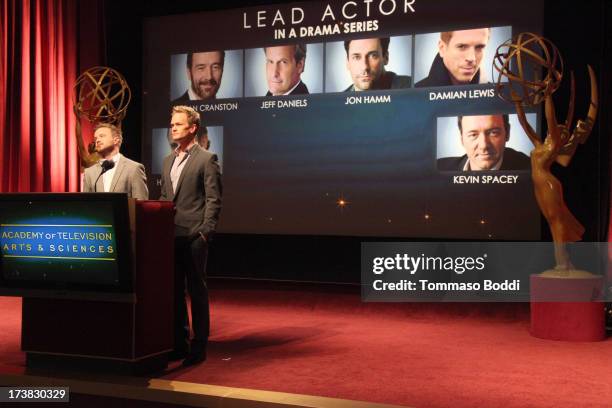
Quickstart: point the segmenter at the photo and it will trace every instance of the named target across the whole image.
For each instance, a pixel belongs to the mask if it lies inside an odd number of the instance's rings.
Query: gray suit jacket
[[[111,184],[110,192],[127,193],[129,197],[144,200],[148,200],[148,191],[144,166],[121,155],[116,167]],[[83,192],[104,192],[103,177],[98,177],[101,173],[102,169],[99,162],[84,171]],[[96,186],[93,186],[98,179]]]
[[[222,186],[217,156],[201,148],[196,143],[189,151],[190,155],[182,171],[177,184],[176,194],[173,190],[170,172],[176,156],[173,152],[164,159],[161,178],[161,193],[160,200],[173,201],[175,205],[175,236],[188,236],[200,233],[207,239],[215,232],[222,205]]]

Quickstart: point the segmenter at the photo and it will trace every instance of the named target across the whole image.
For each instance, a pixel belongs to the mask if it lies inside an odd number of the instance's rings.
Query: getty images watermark
[[[592,281],[585,283],[594,285],[593,291],[584,294],[585,280],[579,282],[580,289],[573,292],[570,280],[565,280],[563,290],[557,288],[538,293],[538,298],[534,299],[531,289],[531,281],[542,272],[554,268],[554,251],[552,243],[532,242],[458,242],[447,243],[426,242],[404,242],[400,243],[362,243],[361,276],[363,301],[497,301],[584,301],[603,300],[603,289],[608,247],[608,243],[577,243],[569,245],[576,268],[592,272]]]
[[[477,257],[426,256],[422,254],[415,257],[404,253],[397,254],[393,257],[374,257],[372,264],[372,272],[377,275],[381,275],[387,271],[400,271],[413,275],[422,272],[450,271],[460,275],[466,272],[483,271],[486,267],[487,254]],[[433,282],[426,279],[419,279],[415,281],[407,279],[391,282],[386,282],[383,278],[374,280],[373,285],[374,290],[381,291],[387,290],[430,291],[449,290],[458,291],[501,290],[520,291],[520,279],[506,280],[499,282],[484,278],[481,282]]]

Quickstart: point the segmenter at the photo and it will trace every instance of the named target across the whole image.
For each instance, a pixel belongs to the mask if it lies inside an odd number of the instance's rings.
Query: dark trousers
[[[187,351],[189,344],[189,325],[185,293],[185,287],[191,299],[191,311],[194,336],[191,346],[192,350],[199,348],[205,349],[208,341],[210,327],[209,304],[208,291],[206,281],[206,268],[208,249],[207,243],[201,238],[192,241],[185,237],[176,236],[175,241],[175,289],[174,314],[175,318],[174,331],[174,348],[178,351]]]

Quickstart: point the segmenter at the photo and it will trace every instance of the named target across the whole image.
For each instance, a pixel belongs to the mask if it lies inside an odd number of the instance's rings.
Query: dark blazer
[[[309,94],[309,91],[307,87],[304,83],[305,82],[300,81],[300,82],[293,91],[290,92],[289,95]],[[268,91],[265,96],[272,96],[271,92],[269,91]]]
[[[184,91],[186,92],[183,94],[178,98],[172,101],[171,104],[173,106],[179,105],[183,105],[188,102],[190,101],[188,91]]]
[[[125,156],[121,155],[116,167],[109,192],[127,193],[129,197],[144,200],[148,200],[148,190],[146,182],[145,167],[141,164],[129,159]],[[104,192],[103,177],[98,177],[102,171],[101,163],[97,163],[84,171],[83,185],[83,192]]]
[[[172,101],[171,104],[173,106],[190,104],[188,103],[194,101],[205,102],[209,102],[214,101],[217,99],[215,98],[210,98],[203,100],[197,99],[199,100],[192,100],[190,99],[188,91],[184,91],[186,92],[183,94],[178,98]]]
[[[523,153],[508,147],[505,147],[502,164],[499,170],[526,170],[530,169],[530,158]],[[466,154],[460,157],[452,157],[442,158],[437,160],[437,168],[441,171],[462,171],[468,159]]]
[[[173,152],[164,159],[161,178],[161,193],[160,200],[173,201],[175,206],[175,236],[188,236],[200,233],[209,239],[216,229],[222,205],[222,186],[217,156],[205,150],[194,144],[189,151],[189,157],[178,180],[176,193],[173,192],[172,183],[170,176],[170,172],[176,156]]]
[[[398,89],[409,88],[412,80],[410,76],[398,75],[391,71],[386,71],[384,75],[377,82],[374,87],[370,88],[370,90]],[[354,91],[354,85],[351,85],[345,89],[344,92],[350,92]]]
[[[451,86],[454,86],[451,79],[451,75],[448,71],[442,59],[437,53],[431,66],[428,76],[415,84],[415,88],[424,87]],[[470,84],[478,84],[480,80],[480,67],[470,82]]]

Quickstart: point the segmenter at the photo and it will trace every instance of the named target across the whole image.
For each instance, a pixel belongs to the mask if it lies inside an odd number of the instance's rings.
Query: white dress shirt
[[[104,192],[109,192],[111,188],[112,182],[117,165],[120,159],[121,155],[122,154],[118,153],[111,158],[111,159],[114,163],[114,167],[109,170],[105,172],[102,176],[103,180]],[[104,161],[102,159],[101,163]]]

